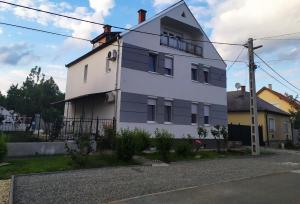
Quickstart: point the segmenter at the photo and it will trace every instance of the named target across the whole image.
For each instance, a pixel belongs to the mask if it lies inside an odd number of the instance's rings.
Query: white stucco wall
[[[101,92],[111,91],[115,89],[115,83],[116,73],[117,61],[110,61],[110,66],[111,70],[108,74],[106,71],[106,61],[107,53],[113,50],[117,50],[118,47],[111,45],[97,52],[83,60],[72,66],[68,68],[66,90],[66,99],[84,95],[89,94]],[[83,79],[84,73],[84,68],[88,63],[88,70],[87,81],[85,84]],[[117,45],[117,41],[113,44]]]

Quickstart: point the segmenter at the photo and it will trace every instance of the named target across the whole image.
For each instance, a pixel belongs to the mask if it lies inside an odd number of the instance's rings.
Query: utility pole
[[[249,37],[248,42],[248,43],[244,46],[248,48],[249,62],[249,75],[250,101],[250,105],[251,125],[251,147],[252,155],[260,155],[260,148],[259,135],[257,117],[257,100],[256,91],[255,72],[256,66],[254,62],[254,50],[262,47],[262,45],[255,47],[253,47],[253,39]]]

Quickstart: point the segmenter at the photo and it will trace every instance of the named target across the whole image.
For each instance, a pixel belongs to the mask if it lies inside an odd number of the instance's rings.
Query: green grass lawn
[[[210,151],[204,150],[206,151],[200,151],[197,153],[192,154],[194,155],[185,156],[185,157],[177,155],[175,152],[171,152],[170,155],[170,162],[174,162],[178,161],[189,160],[210,159],[223,158],[231,156],[242,156],[249,155],[251,154],[250,150],[230,150],[226,152],[223,152],[219,153],[215,151]],[[157,152],[153,153],[144,153],[143,156],[149,159],[154,160],[159,160],[161,159],[159,154]]]
[[[13,175],[33,173],[47,172],[60,171],[79,169],[81,169],[75,166],[72,162],[71,158],[66,155],[59,155],[55,156],[39,156],[24,158],[12,159],[4,161],[10,164],[8,165],[0,167],[0,179],[8,179]],[[114,155],[94,155],[89,157],[88,161],[86,166],[81,168],[97,168],[109,166],[122,166],[138,164],[136,161],[132,161],[128,162],[121,161]]]

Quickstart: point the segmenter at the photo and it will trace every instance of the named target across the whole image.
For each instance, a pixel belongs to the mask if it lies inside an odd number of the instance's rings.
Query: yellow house
[[[300,111],[300,102],[298,101],[293,101],[291,100],[286,96],[280,93],[273,90],[271,84],[269,84],[269,87],[264,87],[257,92],[257,96],[264,100],[265,101],[271,104],[284,111],[289,113],[291,111]]]
[[[272,145],[277,144],[282,141],[291,140],[292,136],[291,126],[288,113],[283,111],[269,103],[257,97],[258,121],[258,125],[262,126],[263,138],[264,142],[268,145]],[[250,93],[245,91],[244,85],[241,90],[237,91],[227,92],[228,118],[228,124],[244,125],[249,126],[251,125],[250,110]]]

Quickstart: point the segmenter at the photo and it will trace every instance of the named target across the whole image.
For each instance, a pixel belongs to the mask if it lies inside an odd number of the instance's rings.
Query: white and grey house
[[[178,138],[188,135],[197,136],[197,127],[202,126],[209,128],[215,125],[227,125],[226,70],[226,65],[183,0],[146,20],[146,10],[138,10],[138,24],[130,30],[122,32],[112,32],[109,25],[104,26],[104,32],[91,41],[93,50],[66,65],[68,69],[66,90],[65,109],[65,117],[72,118],[93,118],[110,119],[115,118],[117,129],[128,128],[142,128],[152,133],[158,128],[162,128],[171,132]]]

